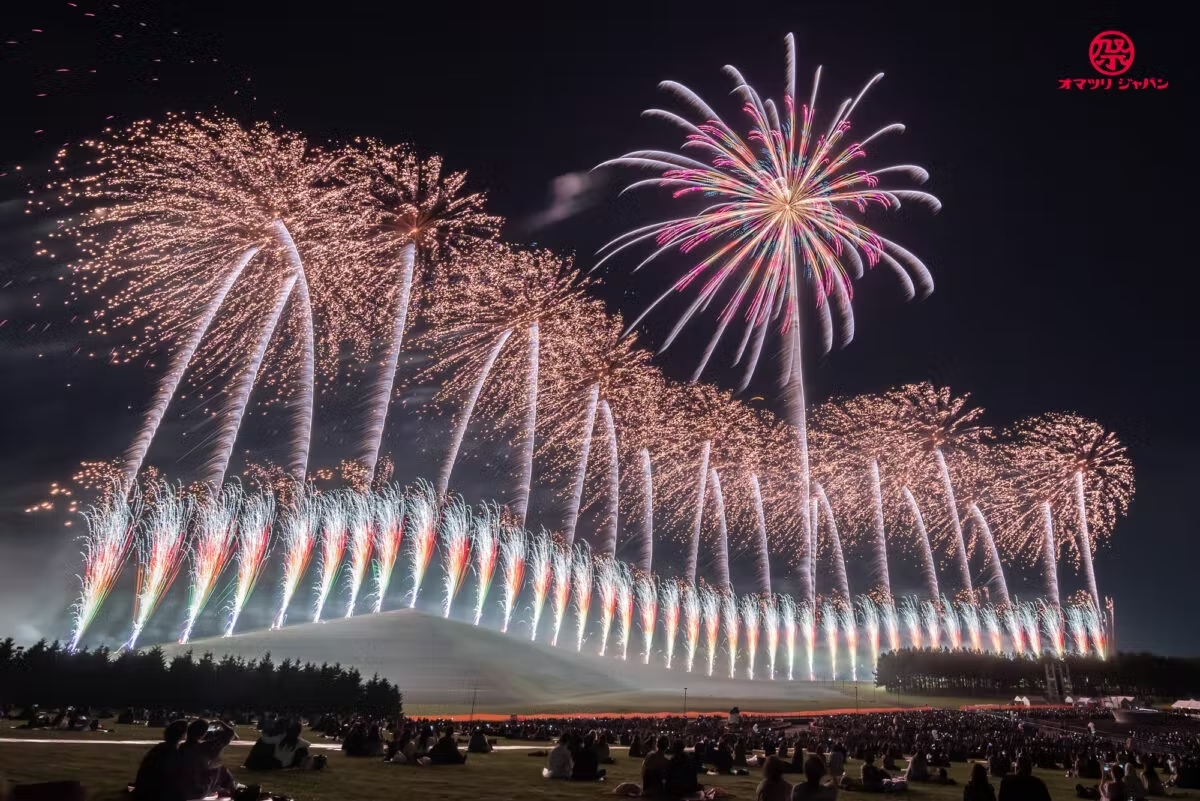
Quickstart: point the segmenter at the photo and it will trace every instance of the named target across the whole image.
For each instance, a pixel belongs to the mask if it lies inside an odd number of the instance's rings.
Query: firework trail
[[[665,649],[665,666],[669,670],[672,666],[676,640],[680,622],[681,606],[680,588],[678,582],[671,580],[666,580],[660,586],[666,640]]]
[[[967,592],[969,597],[974,597],[973,589],[967,556],[966,547],[953,486],[946,460],[941,448],[934,448],[934,456],[937,463],[947,501],[947,511],[954,539],[953,542],[959,567],[962,586]]]
[[[153,500],[136,539],[137,563],[138,569],[132,632],[125,647],[131,650],[135,648],[137,639],[181,568],[186,550],[186,535],[191,503],[169,484],[163,482],[156,487]]]
[[[404,509],[404,496],[394,487],[388,486],[375,495],[373,506],[373,524],[375,532],[374,557],[372,564],[374,583],[374,600],[373,611],[377,613],[381,612],[403,539]]]
[[[837,667],[838,653],[838,640],[839,618],[837,611],[830,602],[825,601],[821,609],[820,622],[826,637],[826,642],[830,663],[830,678],[836,680],[838,673]]]
[[[613,416],[607,400],[600,400],[599,410],[606,429],[610,470],[609,475],[609,489],[605,516],[604,553],[610,557],[615,557],[619,527],[618,517],[620,502],[619,460],[617,435]]]
[[[1087,655],[1089,649],[1088,644],[1087,627],[1083,609],[1077,606],[1071,606],[1066,609],[1067,622],[1076,653],[1080,655]]]
[[[373,499],[366,493],[357,493],[347,498],[349,525],[350,532],[348,546],[347,582],[348,598],[345,617],[353,616],[356,603],[370,563],[372,545],[375,538],[373,508]]]
[[[282,518],[280,536],[283,546],[283,576],[281,582],[281,593],[279,609],[272,627],[276,629],[283,627],[290,603],[308,567],[313,551],[320,523],[320,507],[318,502],[309,495],[305,494],[298,497],[293,506],[288,509]]]
[[[850,663],[852,681],[857,681],[858,641],[857,623],[853,606],[848,603],[838,609],[842,631],[845,637]]]
[[[1024,616],[1019,606],[1010,605],[1002,610],[1002,617],[1004,626],[1008,633],[1014,652],[1019,655],[1023,655],[1025,651],[1024,624]]]
[[[519,526],[525,527],[532,487],[537,413],[540,349],[540,329],[538,321],[533,321],[528,328],[529,346],[529,358],[525,399],[525,410],[524,429],[522,437],[521,471],[517,494],[511,505]]]
[[[581,651],[586,635],[593,588],[594,567],[591,554],[585,544],[576,548],[572,571],[572,582],[574,589],[574,603],[577,628],[577,651]]]
[[[806,653],[808,665],[809,681],[815,680],[815,671],[814,667],[816,639],[816,630],[815,607],[810,603],[805,603],[798,606],[798,618],[801,631],[805,641]]]
[[[775,596],[764,596],[763,609],[763,623],[766,635],[768,670],[768,678],[774,680],[776,676],[776,671],[780,630],[779,598]]]
[[[927,638],[927,647],[937,649],[941,643],[940,631],[941,623],[941,603],[935,599],[923,603],[921,607],[922,618]]]
[[[617,593],[619,578],[619,564],[613,559],[605,555],[601,555],[596,564],[596,581],[600,605],[601,627],[599,656],[605,656],[613,622],[616,613]]]
[[[878,458],[871,458],[870,463],[871,487],[873,507],[873,524],[875,536],[876,554],[875,569],[877,584],[881,591],[890,597],[891,591],[882,491]]]
[[[725,506],[719,475],[715,469],[711,469],[709,478],[712,488],[718,528],[717,559],[717,580],[721,590],[727,592],[732,592],[729,565],[729,538]]]
[[[1094,571],[1090,530],[1088,523],[1083,467],[1075,472],[1074,492],[1079,521],[1080,556],[1085,570],[1085,575],[1090,593],[1094,604],[1099,608],[1100,600]]]
[[[867,633],[871,650],[872,666],[877,665],[880,651],[881,624],[879,607],[868,596],[863,596],[858,599],[859,610],[863,626]]]
[[[731,679],[736,677],[736,666],[739,654],[740,624],[741,624],[737,598],[731,591],[721,592],[721,614],[729,662],[729,675]]]
[[[533,592],[531,631],[531,640],[535,640],[540,620],[551,585],[554,565],[554,546],[549,536],[543,533],[543,535],[531,538],[529,545],[529,568],[531,572],[531,585]]]
[[[711,441],[707,440],[702,445],[700,469],[697,482],[697,501],[688,553],[684,571],[685,581],[690,584],[695,584],[697,571],[700,538],[706,491],[706,483],[709,471],[709,461],[711,449]]]
[[[474,528],[472,510],[460,498],[456,498],[448,505],[443,514],[441,524],[441,545],[444,569],[443,586],[443,616],[449,619],[453,602],[462,586],[467,571],[470,565],[472,533]]]
[[[345,496],[335,494],[323,497],[322,512],[322,530],[321,545],[318,561],[318,577],[313,622],[319,622],[326,602],[336,580],[349,539],[347,507]]]
[[[1039,602],[1038,614],[1042,622],[1042,628],[1057,657],[1063,658],[1066,646],[1063,629],[1063,618],[1061,608],[1054,605]]]
[[[949,645],[952,650],[961,650],[962,645],[961,632],[961,622],[956,612],[955,607],[948,597],[943,595],[940,602],[942,621],[942,627],[946,633]]]
[[[435,492],[434,488],[426,482],[418,481],[415,489],[406,500],[406,516],[409,529],[408,536],[413,544],[410,571],[412,586],[409,607],[415,608],[423,580],[433,555],[437,536],[437,525],[441,495]]]
[[[126,502],[125,493],[119,485],[102,503],[84,512],[87,533],[83,538],[83,563],[80,598],[74,607],[74,624],[70,650],[75,651],[88,627],[111,590],[135,541],[137,520],[140,516],[140,496],[135,496],[133,502]]]
[[[824,513],[834,557],[835,575],[841,602],[847,604],[851,602],[843,548],[831,505],[823,488],[818,482],[813,484],[815,494]],[[814,533],[818,530],[814,528]]]
[[[785,645],[787,652],[787,677],[789,681],[794,680],[794,668],[797,622],[797,609],[794,599],[789,595],[782,595],[779,599],[779,608],[783,623],[785,638]]]
[[[305,269],[292,235],[287,226],[281,219],[275,219],[272,224],[272,232],[277,242],[283,247],[287,263],[291,272],[296,278],[294,299],[299,308],[301,345],[303,353],[300,374],[295,384],[299,387],[300,397],[298,401],[293,403],[293,435],[289,471],[294,481],[303,482],[306,476],[309,451],[311,447],[316,371],[314,316]]]
[[[476,587],[476,597],[473,625],[478,626],[483,614],[487,597],[491,587],[497,563],[499,551],[499,518],[497,513],[489,508],[485,508],[482,514],[475,519],[473,533],[473,551],[475,559]]]
[[[706,675],[710,676],[714,673],[718,649],[721,618],[721,597],[717,591],[707,585],[701,585],[698,590],[699,614],[702,621],[706,646],[707,662],[707,670]]]
[[[917,541],[922,553],[927,588],[931,598],[938,598],[940,594],[935,564],[928,535],[920,509],[911,491],[906,486],[902,492],[904,498],[913,516],[917,532]]]
[[[172,360],[169,370],[160,382],[150,409],[146,413],[145,419],[125,457],[123,487],[131,487],[171,401],[175,396],[186,371],[218,313],[224,304],[226,297],[249,263],[259,251],[260,247],[255,246],[246,249],[216,288],[198,322]]]
[[[621,657],[623,661],[627,660],[629,644],[632,636],[632,628],[635,600],[633,579],[627,565],[619,562],[617,590],[617,609],[619,628],[619,635],[618,644],[621,650]]]
[[[1041,503],[1043,526],[1043,539],[1044,575],[1047,595],[1057,607],[1060,603],[1060,594],[1057,573],[1057,549],[1055,541],[1051,508],[1048,502]]]
[[[686,583],[682,587],[681,598],[685,627],[685,666],[686,672],[691,673],[694,665],[701,627],[701,613],[700,598],[694,584]]]
[[[593,432],[599,399],[599,384],[594,384],[590,387],[586,410],[582,441],[579,453],[579,460],[574,482],[572,500],[569,510],[565,530],[565,540],[568,546],[573,545],[580,511]]]
[[[565,616],[569,598],[571,586],[572,558],[570,549],[564,544],[555,544],[552,565],[553,588],[552,592],[553,602],[553,631],[551,644],[557,646],[558,639]]]
[[[988,524],[976,504],[972,504],[970,510],[971,518],[975,521],[984,542],[988,549],[988,557],[993,573],[993,585],[1000,597],[1001,604],[1005,606],[1009,605],[1011,601],[1007,584],[995,539]]]
[[[982,651],[982,632],[979,611],[975,604],[969,603],[959,604],[959,616],[963,626],[966,630],[970,641],[972,650],[978,652]]]
[[[512,334],[512,328],[502,332],[486,356],[477,379],[457,420],[451,439],[451,443],[438,480],[436,499],[438,503],[444,498],[456,460],[476,405],[485,383],[502,349]]]
[[[196,531],[192,543],[189,595],[184,627],[180,637],[180,644],[188,642],[196,621],[208,603],[217,581],[233,553],[235,542],[238,510],[243,494],[237,485],[228,485],[217,495],[208,497],[197,506]]]
[[[522,587],[525,571],[527,546],[525,532],[519,529],[507,529],[502,534],[500,542],[501,567],[503,579],[503,619],[501,631],[506,633]]]
[[[1036,605],[1031,603],[1020,604],[1019,613],[1029,650],[1036,657],[1040,657],[1042,652],[1041,643],[1041,629],[1039,623],[1039,611]]]
[[[1001,622],[1000,616],[995,607],[989,604],[980,610],[980,614],[984,627],[987,631],[991,647],[992,653],[999,654],[1003,652],[1003,648]]]
[[[916,599],[911,597],[902,599],[900,607],[900,615],[909,634],[911,647],[916,650],[921,649],[923,636],[921,607]]]
[[[901,646],[901,635],[900,622],[894,600],[889,594],[888,601],[879,605],[879,613],[888,636],[889,649],[893,651],[899,650]]]
[[[1107,652],[1106,631],[1103,617],[1098,608],[1089,602],[1086,606],[1084,614],[1087,628],[1098,657],[1102,659],[1106,658]]]
[[[636,579],[635,588],[635,594],[643,642],[643,664],[649,664],[657,619],[659,590],[657,581],[653,575],[643,574]]]
[[[759,481],[757,475],[752,473],[751,482],[758,539],[758,560],[756,574],[760,590],[766,597],[771,595],[770,563],[768,537]]]
[[[643,480],[643,526],[642,549],[640,564],[641,571],[646,575],[650,575],[652,566],[654,538],[654,503],[652,465],[649,450],[644,447],[640,452]]]
[[[746,595],[742,599],[740,607],[742,624],[745,630],[746,640],[747,677],[753,681],[755,669],[756,658],[760,637],[760,625],[762,612],[759,600],[756,596]],[[734,672],[732,666],[730,672]]]
[[[393,395],[394,385],[408,315],[416,256],[414,243],[410,242],[401,249],[399,260],[400,281],[392,317],[392,332],[387,344],[382,365],[377,375],[374,390],[369,397],[369,415],[361,447],[361,461],[369,479],[375,473],[389,409]]]
[[[235,557],[236,573],[225,636],[232,636],[237,622],[264,569],[269,551],[274,520],[274,498],[268,494],[258,494],[244,499],[238,515]]]

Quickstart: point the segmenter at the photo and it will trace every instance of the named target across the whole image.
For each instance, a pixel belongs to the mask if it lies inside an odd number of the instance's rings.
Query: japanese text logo
[[[1145,77],[1127,77],[1126,73],[1132,68],[1135,58],[1135,46],[1130,36],[1118,30],[1106,30],[1094,35],[1088,47],[1088,57],[1091,67],[1102,77],[1078,78],[1059,78],[1059,88],[1065,90],[1083,90],[1098,91],[1119,90],[1166,89],[1169,83],[1165,78]]]

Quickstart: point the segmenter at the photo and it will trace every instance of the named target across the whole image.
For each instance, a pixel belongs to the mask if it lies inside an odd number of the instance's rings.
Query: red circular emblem
[[[1135,50],[1131,38],[1122,32],[1113,30],[1098,33],[1092,40],[1089,46],[1089,58],[1092,65],[1099,73],[1108,76],[1116,76],[1125,73],[1133,65]]]

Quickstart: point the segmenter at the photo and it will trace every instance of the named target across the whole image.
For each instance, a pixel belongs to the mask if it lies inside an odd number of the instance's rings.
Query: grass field
[[[609,767],[608,781],[594,784],[548,782],[539,776],[545,758],[533,757],[523,750],[506,750],[487,755],[471,755],[466,766],[413,768],[387,765],[375,759],[351,759],[336,751],[321,751],[329,756],[328,767],[323,772],[252,774],[236,769],[249,750],[249,744],[234,744],[226,750],[225,762],[243,783],[262,783],[265,790],[290,796],[297,801],[370,801],[393,798],[450,801],[554,799],[599,799],[611,796],[611,789],[623,781],[637,781],[640,761],[623,758],[624,749],[613,749],[618,763]],[[113,734],[83,735],[90,742],[82,742],[80,734],[35,732],[0,743],[0,773],[13,783],[72,779],[82,781],[96,801],[113,801],[123,798],[127,782],[131,780],[147,746],[118,744],[124,738],[151,739],[146,728],[123,727]],[[759,776],[753,769],[749,777],[704,777],[702,781],[724,787],[739,799],[752,799]],[[909,798],[948,801],[961,799],[962,787],[920,785],[907,794]],[[1074,798],[1075,781],[1058,773],[1040,772],[1056,801]],[[956,763],[950,774],[962,785],[970,766]],[[838,797],[848,799],[880,798],[876,795],[844,792]],[[28,742],[33,738],[61,740],[53,743]],[[0,737],[8,738],[19,733],[0,729]],[[847,772],[856,777],[859,765],[851,763]]]

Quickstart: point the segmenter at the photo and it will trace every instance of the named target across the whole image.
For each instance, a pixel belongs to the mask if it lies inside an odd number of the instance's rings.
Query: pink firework
[[[325,603],[334,584],[344,555],[349,537],[345,495],[334,494],[321,498],[322,512],[321,516],[322,532],[318,566],[318,576],[313,621],[319,623]]]
[[[472,510],[460,499],[455,499],[443,512],[441,524],[441,540],[444,564],[444,593],[443,616],[449,619],[453,602],[462,586],[470,561],[473,526]]]
[[[345,617],[352,617],[370,562],[371,552],[375,535],[374,528],[373,499],[367,492],[357,493],[349,499],[350,513],[350,534],[348,550],[349,554],[347,577],[348,599]]]
[[[590,551],[584,542],[575,547],[572,571],[572,581],[574,589],[574,604],[577,627],[577,651],[581,651],[586,637],[592,595],[593,577],[593,562]]]
[[[661,606],[663,614],[665,633],[665,665],[668,670],[672,667],[676,640],[680,624],[681,606],[680,584],[670,579],[661,583]]]
[[[736,677],[736,666],[739,653],[740,623],[738,606],[736,597],[729,592],[724,592],[721,597],[722,611],[722,621],[724,625],[724,630],[729,661],[729,675],[731,679]]]
[[[962,640],[961,623],[954,605],[947,596],[943,595],[940,602],[942,621],[942,626],[945,630],[951,650],[962,650]]]
[[[721,596],[712,588],[706,585],[702,585],[699,589],[700,609],[700,616],[703,622],[706,647],[707,663],[707,670],[706,675],[713,676],[719,644],[721,613]]]
[[[537,631],[551,585],[553,574],[553,563],[554,547],[549,535],[543,531],[540,535],[531,539],[529,551],[529,567],[531,574],[531,586],[533,593],[533,602],[531,628],[531,640],[536,640]]]
[[[92,621],[114,584],[133,545],[136,524],[140,511],[137,497],[127,503],[124,493],[113,491],[103,503],[84,513],[88,531],[84,538],[84,562],[81,583],[81,596],[74,608],[74,628],[70,650],[76,650],[88,626]]]
[[[381,613],[403,540],[404,496],[394,487],[388,486],[376,494],[372,508],[375,537],[374,557],[372,564],[374,583],[374,595],[373,612]]]
[[[767,595],[763,601],[763,624],[767,645],[767,656],[768,678],[774,680],[776,676],[776,671],[780,632],[780,614],[778,597]]]
[[[635,590],[643,642],[643,664],[649,664],[657,619],[658,605],[658,585],[653,575],[641,575],[636,581]]]
[[[234,583],[229,616],[225,636],[232,636],[238,620],[263,571],[270,548],[274,519],[274,497],[269,494],[258,494],[245,499],[239,512],[238,528],[235,558],[237,572]]]
[[[206,606],[218,579],[233,553],[237,515],[242,495],[237,485],[228,485],[215,495],[207,498],[198,505],[196,519],[196,529],[191,548],[191,555],[189,596],[184,628],[180,637],[180,644],[188,642],[196,621]]]
[[[190,511],[190,501],[165,482],[156,487],[153,499],[137,540],[138,570],[133,629],[126,647],[133,650],[139,635],[176,577],[184,561],[187,524]]]
[[[740,610],[741,614],[741,621],[745,631],[747,666],[747,678],[754,680],[756,659],[761,633],[760,625],[761,617],[760,598],[748,595],[742,598]]]
[[[555,544],[552,562],[552,573],[553,583],[552,594],[553,616],[553,632],[551,644],[557,646],[558,639],[565,617],[570,594],[572,571],[572,557],[570,549],[564,544]]]
[[[603,556],[597,561],[596,570],[596,582],[601,606],[600,610],[601,620],[601,636],[599,655],[604,656],[607,650],[607,646],[616,611],[619,570],[617,563],[610,556]]]
[[[440,503],[433,487],[425,481],[419,481],[414,491],[406,501],[406,520],[409,527],[409,536],[413,544],[410,573],[412,585],[409,607],[415,608],[423,580],[433,555],[437,538],[437,525]]]
[[[499,512],[494,507],[485,507],[482,512],[474,521],[473,550],[475,561],[476,585],[476,599],[473,625],[479,625],[494,576],[499,554],[500,528]]]
[[[794,599],[789,595],[781,595],[779,602],[780,615],[782,618],[785,637],[785,645],[787,652],[787,679],[790,681],[794,679],[794,663],[795,657],[798,611]]]
[[[524,531],[519,529],[508,529],[503,532],[500,543],[501,565],[504,580],[502,632],[507,632],[524,581],[527,545]]]
[[[281,597],[279,609],[272,627],[278,629],[284,625],[288,607],[310,563],[320,522],[319,504],[311,497],[306,495],[298,498],[282,519],[280,537],[283,544],[283,577],[281,581]]]
[[[619,645],[621,649],[621,660],[627,660],[628,654],[628,649],[632,635],[632,625],[634,613],[634,584],[628,566],[623,563],[619,563],[617,594],[617,608],[619,628]]]
[[[1024,655],[1025,649],[1023,619],[1019,608],[1011,604],[1003,609],[1002,618],[1014,652],[1019,655]]]
[[[685,630],[685,663],[686,671],[690,673],[693,669],[701,627],[701,608],[696,588],[691,584],[683,584],[681,593]]]

